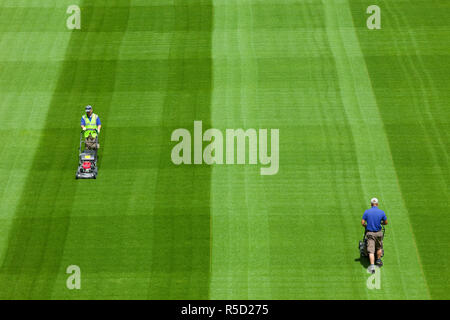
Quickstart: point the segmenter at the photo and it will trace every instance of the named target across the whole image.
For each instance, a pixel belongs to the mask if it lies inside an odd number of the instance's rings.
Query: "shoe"
[[[379,267],[382,267],[383,265],[383,263],[381,259],[377,259],[376,261],[376,265]]]
[[[370,265],[367,269],[368,273],[374,274],[375,272],[375,265]]]

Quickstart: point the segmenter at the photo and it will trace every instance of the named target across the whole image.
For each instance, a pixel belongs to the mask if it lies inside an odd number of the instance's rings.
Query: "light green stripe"
[[[210,299],[244,299],[271,298],[269,277],[270,269],[269,264],[270,258],[268,250],[269,246],[267,235],[269,231],[267,209],[262,199],[264,195],[263,184],[259,184],[259,168],[255,166],[214,166],[211,184],[211,206],[213,242],[212,247],[212,267],[210,291]],[[240,28],[243,24],[252,25],[252,6],[244,3],[229,2],[229,6],[218,6],[216,1],[214,10],[213,59],[214,90],[212,100],[212,125],[216,128],[258,128],[256,120],[252,115],[252,109],[255,105],[257,93],[254,84],[258,81],[256,57],[257,53],[254,49],[253,29]],[[227,13],[236,15],[236,20],[227,19]],[[223,33],[224,28],[233,30]],[[235,84],[239,84],[239,89],[234,89]],[[226,56],[229,60],[223,61]]]

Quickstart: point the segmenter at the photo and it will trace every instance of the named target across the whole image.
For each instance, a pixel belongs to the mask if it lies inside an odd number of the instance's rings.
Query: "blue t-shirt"
[[[381,222],[382,220],[387,221],[387,219],[384,211],[383,211],[376,206],[373,206],[373,207],[365,211],[362,218],[364,220],[367,222],[367,231],[376,232],[381,230]]]

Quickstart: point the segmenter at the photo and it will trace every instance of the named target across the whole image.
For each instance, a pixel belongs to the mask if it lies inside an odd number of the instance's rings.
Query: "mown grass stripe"
[[[449,52],[450,26],[446,18],[450,9],[450,4],[439,1],[391,2],[382,0],[379,4],[382,10],[383,20],[382,28],[375,33],[361,28],[358,33],[359,38],[385,127],[400,185],[411,222],[425,276],[429,287],[431,298],[436,299],[449,298],[449,279],[445,269],[449,262],[449,237],[447,231],[450,219],[448,215],[449,203],[441,200],[448,198],[449,171],[447,150],[449,150],[448,127],[449,121],[448,110],[445,106],[448,100],[448,59],[440,53]],[[358,19],[356,15],[372,2],[359,0],[351,2],[354,20]]]
[[[207,165],[185,165],[177,166],[171,163],[171,150],[174,144],[170,142],[171,132],[178,128],[188,128],[193,135],[193,120],[202,120],[204,130],[211,126],[211,113],[210,109],[212,84],[211,43],[213,8],[209,0],[187,2],[178,0],[174,4],[173,11],[172,30],[184,30],[193,32],[188,38],[187,33],[179,34],[174,33],[170,46],[166,87],[162,113],[159,167],[157,177],[152,220],[152,261],[150,269],[150,282],[148,290],[148,299],[207,299],[209,295],[210,249],[210,207],[211,167]],[[184,59],[179,56],[186,50],[192,50],[192,36],[197,37],[199,46],[194,47],[200,56],[209,56],[209,59]]]
[[[101,114],[107,113],[114,85],[115,61],[98,65],[103,72],[93,77],[93,70],[82,61],[78,63],[70,61],[64,62],[41,134],[41,138],[16,211],[14,222],[10,233],[8,247],[1,269],[0,280],[0,297],[7,299],[47,299],[52,297],[52,292],[58,273],[65,271],[65,267],[60,265],[65,245],[65,241],[69,226],[74,196],[77,188],[92,188],[90,181],[75,181],[74,176],[77,164],[77,156],[74,152],[78,137],[79,118],[83,111],[82,106],[89,103],[98,106],[97,111]],[[102,17],[107,12],[91,7],[85,7],[83,18],[83,30],[73,32],[67,50],[67,55],[72,57],[80,46],[90,46],[88,29],[93,24],[108,29]],[[128,22],[128,11],[121,11],[119,16],[114,19],[114,25],[121,24],[124,28]],[[101,91],[102,95],[97,96],[94,101],[86,101],[89,96],[82,88]],[[73,130],[58,129],[61,123],[73,121]],[[120,32],[115,47],[110,47],[119,55]],[[72,90],[73,86],[80,90]]]
[[[248,1],[244,3],[235,1],[216,6],[214,41],[213,125],[219,128],[280,128],[280,172],[274,176],[259,176],[258,166],[214,166],[213,173],[214,263],[211,284],[211,296],[217,299],[240,298],[284,299],[303,298],[348,298],[364,292],[365,278],[357,279],[361,267],[351,250],[344,246],[330,246],[329,243],[348,243],[353,233],[358,235],[350,242],[355,244],[360,234],[360,228],[352,217],[362,202],[361,189],[357,166],[348,123],[342,115],[341,104],[337,93],[335,68],[326,38],[320,36],[314,41],[305,42],[303,36],[309,33],[307,28],[298,34],[300,27],[295,19],[302,15],[302,24],[311,26],[311,32],[322,35],[325,23],[319,24],[318,20],[324,18],[320,2],[293,5],[288,1],[267,4],[265,22],[258,15],[256,2]],[[284,16],[287,11],[291,14],[283,23],[291,32],[279,32],[277,42],[264,42],[264,32],[271,33],[278,23],[270,18]],[[343,225],[345,230],[340,233],[329,232],[329,227]],[[320,47],[326,49],[314,58],[307,52],[318,52]],[[281,54],[269,57],[273,51]],[[321,32],[314,30],[320,25]],[[335,262],[339,264],[338,273]]]
[[[448,90],[439,85],[443,63],[436,58],[422,57],[419,48],[429,45],[433,32],[431,32],[425,44],[418,44],[415,34],[418,27],[413,24],[409,15],[410,10],[420,8],[417,3],[413,6],[406,9],[404,4],[389,3],[385,1],[384,6],[391,11],[394,22],[393,27],[397,30],[396,35],[405,39],[411,44],[412,52],[399,47],[397,41],[393,39],[396,48],[401,54],[402,59],[398,59],[398,63],[402,68],[405,79],[409,86],[410,96],[415,103],[409,107],[421,115],[415,119],[420,123],[421,130],[416,132],[425,143],[421,145],[420,152],[428,155],[428,166],[432,168],[432,178],[424,171],[418,170],[421,180],[426,182],[417,185],[417,190],[413,193],[404,187],[409,186],[408,173],[404,174],[404,169],[397,153],[394,158],[394,163],[403,172],[399,176],[400,185],[404,191],[406,204],[410,213],[412,226],[418,245],[418,249],[432,299],[449,299],[450,276],[446,271],[446,267],[450,261],[449,247],[450,237],[448,233],[439,231],[448,229],[450,220],[447,214],[450,204],[440,201],[448,196],[450,176],[448,156],[449,147],[448,130],[448,109],[442,107],[449,103],[445,99],[445,94]],[[425,4],[432,10],[433,18],[437,21],[447,16],[450,11],[450,6],[439,1]],[[433,204],[424,208],[422,204],[416,205],[417,198],[413,194],[425,195],[433,189]],[[403,150],[403,148],[398,149],[395,145],[396,137],[389,133],[389,141],[394,150]],[[438,220],[431,219],[422,216],[422,212],[426,212],[428,216],[441,216]],[[450,37],[446,37],[442,42],[448,45]],[[447,22],[447,30],[450,30],[450,26]],[[438,209],[433,208],[437,203]]]
[[[398,260],[395,267],[383,269],[384,281],[393,282],[400,276],[402,292],[395,292],[395,288],[384,291],[391,296],[410,298],[429,298],[430,295],[423,272],[408,214],[401,191],[388,140],[385,131],[383,121],[380,115],[368,72],[361,53],[349,59],[348,52],[361,51],[347,0],[340,0],[335,2],[323,1],[327,19],[327,28],[330,44],[335,60],[339,81],[341,95],[346,114],[350,122],[357,156],[361,181],[366,199],[375,196],[379,197],[391,223],[389,229],[393,241],[389,243],[395,247],[394,257],[387,257],[388,261]],[[407,277],[404,270],[408,270]],[[381,295],[372,295],[376,297]]]

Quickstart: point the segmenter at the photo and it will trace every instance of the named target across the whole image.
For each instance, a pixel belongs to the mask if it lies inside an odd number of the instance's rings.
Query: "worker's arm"
[[[99,134],[101,130],[101,122],[99,117],[97,115],[96,119],[97,131]]]
[[[367,219],[368,215],[367,211],[365,212],[364,213],[362,217],[361,224],[364,228],[367,226]]]
[[[81,125],[82,130],[85,131],[86,129],[84,125]]]
[[[387,225],[388,224],[386,215],[384,214],[382,218],[381,224],[382,223],[383,225]]]

